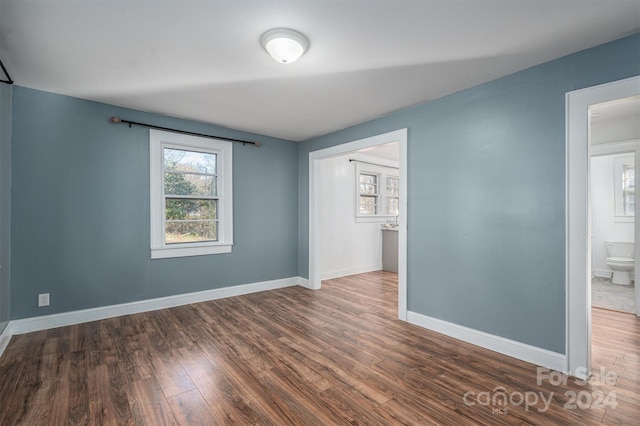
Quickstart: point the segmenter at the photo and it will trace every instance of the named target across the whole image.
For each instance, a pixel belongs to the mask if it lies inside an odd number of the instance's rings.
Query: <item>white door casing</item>
[[[588,187],[590,157],[589,134],[589,107],[595,104],[632,96],[640,95],[640,75],[631,78],[570,92],[566,94],[566,279],[566,349],[567,361],[566,372],[577,377],[586,378],[590,375],[591,357],[591,298],[589,281],[591,277],[589,251],[589,225],[590,215]],[[635,226],[635,240],[637,244],[640,239],[640,227]],[[640,286],[636,286],[636,300],[640,300],[639,293]],[[640,304],[636,302],[636,314],[640,314]],[[636,267],[636,281],[639,274]],[[636,249],[636,262],[639,253]]]
[[[407,235],[408,223],[407,206],[407,129],[405,128],[358,140],[309,153],[309,288],[314,289],[321,289],[320,245],[319,241],[320,229],[320,222],[318,218],[318,210],[320,193],[319,186],[321,182],[321,172],[320,161],[325,158],[341,155],[361,149],[385,144],[391,142],[398,142],[399,154],[400,193],[399,208],[399,220],[398,277],[398,319],[406,321],[407,315]]]

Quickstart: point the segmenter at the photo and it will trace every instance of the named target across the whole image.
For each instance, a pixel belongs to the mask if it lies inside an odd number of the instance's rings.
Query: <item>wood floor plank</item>
[[[250,424],[260,422],[260,417],[244,398],[242,394],[225,372],[215,366],[216,362],[212,362],[196,344],[192,346],[179,349],[179,358],[182,365],[208,405],[212,414],[216,420],[216,424]]]
[[[196,388],[191,390],[168,398],[168,402],[171,408],[173,414],[178,423],[182,425],[217,425],[216,420],[208,405]]]
[[[118,411],[113,400],[112,401],[108,368],[106,364],[101,364],[92,370],[89,380],[89,413],[90,423],[99,424],[116,425],[119,421],[117,415]]]
[[[567,383],[536,385],[536,366],[397,320],[397,275],[380,271],[325,281],[320,291],[292,287],[14,336],[0,359],[0,425],[98,424],[103,425],[214,425],[249,424],[272,425],[432,425],[501,425],[524,424],[548,425],[637,424],[640,412],[640,320],[633,315],[593,308],[593,375],[588,384],[578,384],[575,379],[562,376]],[[498,389],[515,396],[535,393],[550,397],[548,407],[540,399],[528,406],[511,402],[506,405],[481,404],[480,393],[491,395]],[[614,392],[617,406],[570,408],[572,392],[585,398]],[[470,391],[473,404],[465,403]]]
[[[335,407],[318,398],[318,394],[310,384],[297,380],[284,369],[274,368],[259,375],[260,382],[270,396],[275,395],[274,401],[278,401],[279,414],[283,416],[283,424],[313,425],[318,424],[348,424],[347,420],[340,416]]]
[[[68,423],[81,425],[89,423],[89,404],[88,381],[89,369],[87,352],[83,351],[70,352],[69,395],[69,414]]]
[[[168,402],[154,377],[150,377],[127,384],[127,392],[132,415],[136,425],[162,426],[177,425],[178,423],[173,414]]]
[[[181,365],[179,361],[175,356],[174,351],[159,334],[149,333],[144,333],[142,339],[146,344],[148,353],[149,367],[152,371],[152,375],[156,380],[166,397],[173,396],[196,388],[186,372]]]

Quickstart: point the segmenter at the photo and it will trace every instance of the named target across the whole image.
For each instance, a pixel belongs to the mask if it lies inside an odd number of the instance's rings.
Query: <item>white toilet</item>
[[[630,285],[632,278],[631,272],[634,268],[635,258],[635,246],[633,242],[606,242],[606,251],[607,257],[605,262],[608,267],[613,270],[612,281],[614,284],[625,285]]]

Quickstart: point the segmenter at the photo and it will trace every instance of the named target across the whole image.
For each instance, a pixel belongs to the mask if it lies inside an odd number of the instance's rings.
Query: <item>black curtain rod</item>
[[[12,85],[14,82],[11,78],[8,72],[3,64],[1,60],[0,61],[0,66],[2,69],[2,70],[7,78],[7,80],[0,80],[0,82]]]
[[[384,167],[399,170],[399,168],[398,167],[388,166],[386,165],[369,162],[355,159],[349,159],[349,162],[358,162],[373,165],[381,167]]]
[[[259,147],[263,144],[257,140],[256,142],[211,135],[210,135],[193,132],[170,128],[148,124],[147,124],[123,119],[113,116],[115,117],[111,117],[110,121],[115,124],[124,123],[130,126],[134,125],[160,130],[164,130],[172,132],[197,136],[234,142],[245,144],[250,144]]]

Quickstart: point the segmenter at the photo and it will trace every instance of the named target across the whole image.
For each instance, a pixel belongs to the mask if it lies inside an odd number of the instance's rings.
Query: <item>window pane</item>
[[[387,214],[390,215],[398,215],[399,209],[399,199],[395,197],[388,197],[387,200]]]
[[[635,216],[635,171],[633,166],[626,165],[623,166],[622,181],[622,192],[623,210],[622,214],[626,216]],[[618,200],[620,194],[616,191],[616,200]],[[616,205],[616,212],[618,208]]]
[[[624,194],[624,215],[629,216],[634,216],[635,214],[635,194],[632,189],[631,191],[626,191]]]
[[[399,195],[399,179],[397,178],[392,178],[390,177],[386,179],[387,193],[387,195],[391,196],[395,196],[394,197]]]
[[[635,210],[635,205],[633,204],[626,204],[625,207],[625,216],[634,216]]]
[[[377,190],[376,185],[372,184],[367,184],[361,183],[360,186],[360,193],[363,194],[370,194],[372,195],[377,194]]]
[[[359,203],[359,215],[376,215],[376,207],[377,197],[373,196],[360,196]]]
[[[174,171],[193,172],[211,174],[216,174],[217,164],[217,154],[167,148],[164,148],[164,163],[165,171]]]
[[[203,199],[187,199],[167,198],[165,204],[165,216],[166,220],[212,220],[217,219],[217,200]]]
[[[377,175],[365,174],[360,174],[360,183],[375,184],[373,185],[377,184]]]
[[[217,221],[188,221],[184,222],[166,222],[165,227],[165,243],[170,244],[195,242],[208,241],[217,241],[218,239]]]
[[[217,177],[212,175],[205,175],[185,173],[166,172],[164,179],[164,189],[165,195],[184,195],[207,196],[217,197]]]

